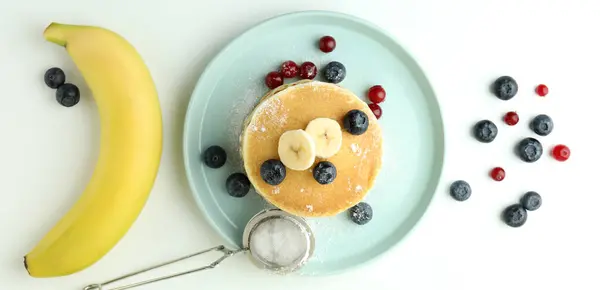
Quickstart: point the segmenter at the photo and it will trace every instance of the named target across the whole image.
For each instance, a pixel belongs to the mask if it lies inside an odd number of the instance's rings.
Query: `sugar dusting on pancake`
[[[339,213],[360,202],[372,187],[381,166],[382,144],[381,130],[375,117],[365,103],[348,90],[332,84],[310,81],[301,81],[296,83],[285,85],[270,92],[262,98],[260,103],[247,118],[244,124],[245,129],[242,138],[242,152],[245,170],[256,191],[272,204],[290,213],[302,216],[331,216]],[[287,176],[281,184],[274,186],[266,184],[260,176],[260,167],[263,162],[271,158],[278,159],[277,149],[278,139],[285,131],[305,128],[310,121],[319,117],[332,118],[341,124],[345,113],[353,109],[360,109],[369,117],[370,127],[364,135],[354,135],[344,132],[342,147],[336,155],[326,159],[317,158],[316,162],[324,160],[332,162],[337,168],[338,176],[333,183],[325,185],[318,184],[314,179],[310,170],[301,171],[287,170]]]

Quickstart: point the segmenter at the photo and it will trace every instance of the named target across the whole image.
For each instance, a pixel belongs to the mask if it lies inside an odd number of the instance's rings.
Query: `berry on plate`
[[[371,206],[367,203],[365,202],[361,202],[349,209],[349,211],[350,219],[355,223],[359,225],[363,225],[367,223],[372,220],[373,215],[373,211]]]
[[[523,225],[524,225],[527,219],[527,212],[525,208],[520,204],[513,204],[515,205],[508,206],[504,211],[502,215],[504,222],[508,225],[512,227],[519,227]]]
[[[282,63],[281,68],[281,74],[282,74],[284,78],[293,78],[297,76],[299,72],[299,69],[297,64],[293,61],[289,60]]]
[[[471,195],[472,191],[470,186],[466,181],[462,180],[458,180],[454,182],[453,182],[450,187],[450,194],[455,200],[460,201],[464,201],[468,199]]]
[[[324,36],[320,39],[319,43],[319,47],[322,52],[327,53],[332,52],[336,47],[336,43],[335,39],[331,36]]]
[[[493,141],[496,137],[498,133],[498,131],[497,127],[492,121],[488,120],[481,120],[475,124],[473,131],[475,138],[479,141],[485,143],[489,143]]]
[[[210,146],[210,147],[206,149],[203,155],[204,159],[204,163],[210,168],[219,168],[223,166],[225,164],[227,157],[225,150],[222,147],[218,146]]]
[[[311,79],[311,80],[315,78],[317,74],[317,68],[315,64],[311,62],[305,62],[301,64],[299,74],[301,79]]]
[[[561,144],[554,146],[552,153],[553,157],[558,161],[567,161],[570,156],[570,148],[565,145]]]
[[[375,85],[370,88],[368,92],[368,97],[371,102],[378,104],[378,103],[382,103],[385,99],[386,95],[386,91],[384,89],[381,85]]]
[[[382,114],[382,110],[380,106],[379,105],[375,103],[372,103],[368,105],[371,110],[377,119],[379,119],[380,118]]]
[[[283,80],[283,75],[279,72],[274,71],[269,73],[268,73],[265,78],[265,82],[266,86],[270,89],[274,89],[282,85],[284,81]]]
[[[250,191],[251,184],[249,180],[245,174],[241,173],[233,173],[227,178],[226,183],[226,189],[229,195],[233,197],[237,197],[238,198],[243,197]]]
[[[502,76],[495,81],[493,85],[493,91],[496,96],[500,99],[506,101],[511,99],[517,94],[518,90],[518,86],[516,81],[512,77],[508,76]]]
[[[325,66],[324,71],[324,77],[326,81],[332,83],[336,84],[341,82],[345,79],[346,75],[346,70],[345,66],[341,63],[336,61],[332,61]]]

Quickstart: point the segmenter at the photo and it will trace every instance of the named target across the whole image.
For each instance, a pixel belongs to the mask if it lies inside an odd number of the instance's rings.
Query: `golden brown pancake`
[[[382,132],[376,118],[366,103],[361,100],[350,91],[337,85],[316,81],[302,81],[283,85],[266,94],[247,118],[241,138],[241,151],[246,173],[256,191],[268,201],[282,210],[299,216],[312,217],[333,216],[355,205],[363,199],[374,184],[377,175],[381,167],[382,157]],[[326,159],[316,158],[315,164],[324,160],[332,162],[337,170],[337,176],[331,184],[320,185],[313,177],[312,170],[297,171],[286,168],[286,177],[282,183],[275,186],[267,184],[260,175],[260,168],[263,162],[270,159],[278,159],[278,142],[281,135],[288,130],[305,129],[311,120],[322,117],[335,119],[343,129],[343,119],[347,112],[356,108],[366,113],[369,119],[369,127],[363,135],[353,135],[343,130],[341,150],[335,155]]]

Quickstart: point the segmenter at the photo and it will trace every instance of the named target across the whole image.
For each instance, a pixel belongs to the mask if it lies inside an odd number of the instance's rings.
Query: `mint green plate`
[[[211,225],[229,244],[241,247],[244,227],[252,216],[269,205],[253,190],[243,198],[230,197],[225,190],[225,180],[232,173],[242,170],[238,149],[243,120],[261,95],[267,92],[263,77],[270,71],[276,70],[283,61],[294,60],[299,64],[305,61],[312,61],[321,69],[331,60],[341,61],[347,67],[347,78],[340,84],[363,98],[371,85],[380,84],[387,90],[387,98],[382,105],[383,115],[380,120],[384,136],[384,162],[375,186],[364,200],[373,206],[374,218],[370,223],[360,226],[353,224],[345,213],[331,218],[308,219],[316,237],[315,254],[300,273],[318,275],[336,273],[367,262],[387,251],[403,239],[425,212],[435,192],[442,169],[444,156],[444,135],[440,109],[431,85],[418,65],[404,49],[382,30],[367,22],[348,15],[329,12],[301,12],[276,17],[258,25],[236,38],[213,59],[200,78],[189,103],[184,130],[184,156],[187,175],[195,200]],[[201,162],[201,151],[212,145],[219,145],[229,153],[227,163],[221,169],[211,169]],[[337,48],[328,55],[318,49],[318,39],[324,35],[331,35],[337,40]]]

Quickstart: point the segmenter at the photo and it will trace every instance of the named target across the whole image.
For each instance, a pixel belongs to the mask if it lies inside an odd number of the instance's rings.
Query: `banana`
[[[64,276],[83,270],[99,260],[114,247],[134,223],[145,204],[156,178],[162,152],[162,128],[161,111],[156,89],[150,73],[137,51],[122,37],[111,31],[98,27],[51,23],[44,32],[45,39],[64,47],[82,74],[94,97],[99,111],[101,128],[99,156],[92,177],[80,197],[74,205],[25,257],[25,267],[32,277],[49,277]]]
[[[281,162],[287,167],[293,170],[305,170],[311,167],[314,163],[316,156],[314,140],[312,138],[308,133],[300,129],[298,130],[292,130],[284,132],[280,137],[278,145],[278,152]]]
[[[342,143],[342,131],[338,122],[329,118],[317,118],[309,122],[305,130],[314,140],[316,147],[316,156],[322,158],[328,158],[335,155],[340,150]]]

